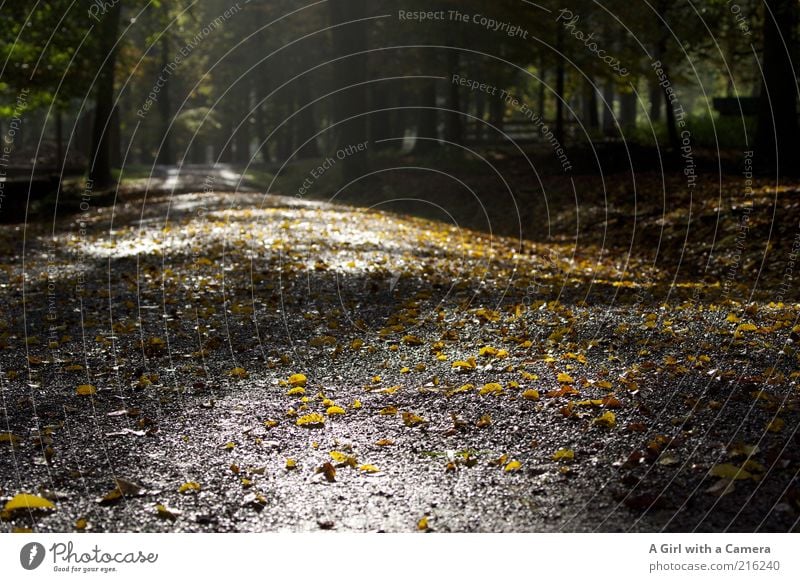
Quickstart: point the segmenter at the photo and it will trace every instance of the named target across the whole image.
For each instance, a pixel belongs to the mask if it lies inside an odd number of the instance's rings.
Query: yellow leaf
[[[614,413],[610,411],[605,411],[602,415],[598,417],[593,420],[593,424],[603,427],[608,428],[613,428],[616,424],[616,417]]]
[[[76,390],[76,394],[83,396],[88,396],[96,394],[96,389],[93,385],[85,384],[83,385],[79,385]]]
[[[774,418],[767,426],[767,431],[775,433],[782,431],[785,425],[784,419],[779,418]]]
[[[402,412],[402,418],[405,425],[410,427],[418,425],[426,422],[425,419],[418,415],[410,412]]]
[[[378,446],[390,446],[394,444],[394,441],[390,439],[385,438],[378,440],[375,444]]]
[[[4,505],[4,510],[10,512],[17,510],[27,509],[50,510],[55,509],[55,505],[49,500],[36,495],[24,493],[20,493],[15,496]]]
[[[305,388],[301,387],[298,386],[293,388],[286,392],[288,396],[300,395],[304,395],[305,393]]]
[[[357,399],[353,401],[352,405],[351,405],[353,409],[359,409],[363,406],[360,400]]]
[[[717,477],[734,480],[744,480],[752,478],[754,476],[748,471],[729,463],[721,463],[713,466],[710,471],[710,475]]]
[[[331,406],[327,408],[326,413],[328,416],[341,415],[345,414],[345,412],[344,408],[337,406]]]
[[[451,366],[452,368],[462,370],[462,371],[473,370],[476,368],[476,362],[474,358],[470,358],[467,360],[458,360],[453,362]]]
[[[503,391],[503,387],[498,383],[486,383],[479,391],[479,395],[498,394]]]
[[[423,340],[417,336],[411,335],[405,335],[402,339],[403,343],[410,346],[416,346],[423,345]]]
[[[519,461],[513,460],[507,464],[504,469],[507,472],[511,472],[519,470],[521,468],[521,464]]]
[[[297,468],[297,461],[292,458],[288,458],[287,457],[285,467],[289,470]]]
[[[306,426],[310,427],[322,425],[325,423],[325,417],[318,413],[311,413],[301,417],[296,420],[296,424],[299,426]]]
[[[491,425],[492,423],[492,419],[490,415],[489,414],[485,414],[480,417],[480,419],[476,422],[476,426],[479,428],[484,428]]]
[[[568,374],[563,372],[560,372],[557,377],[557,381],[560,383],[565,383],[570,384],[574,382],[573,378]]]
[[[183,484],[179,487],[178,492],[182,494],[191,493],[189,492],[195,493],[201,490],[201,485],[194,481],[190,481]]]
[[[495,356],[498,352],[499,351],[495,348],[491,346],[485,346],[481,348],[480,347],[479,354],[480,356],[489,357]]]
[[[235,378],[244,379],[248,377],[248,373],[244,368],[240,367],[236,367],[229,370],[228,375]]]
[[[15,447],[20,443],[20,438],[12,433],[8,432],[3,432],[5,433],[0,433],[0,444],[5,443],[9,444],[13,447]]]
[[[534,389],[527,389],[529,390],[525,390],[522,394],[522,397],[528,400],[535,400],[533,401],[539,400],[540,396],[538,391]]]
[[[556,451],[552,456],[553,461],[570,461],[574,460],[574,451],[569,449],[561,448]]]
[[[84,518],[80,518],[78,519],[77,519],[74,525],[75,529],[79,531],[84,531],[88,526],[88,521]]]
[[[394,406],[389,406],[384,408],[378,413],[381,415],[393,415],[397,414],[397,408]]]
[[[373,465],[369,464],[363,464],[358,468],[362,471],[368,473],[375,473],[380,471],[381,470],[377,467]]]
[[[418,521],[417,525],[417,529],[420,531],[424,531],[428,530],[428,518],[429,517],[425,516]]]
[[[472,384],[465,384],[453,389],[446,393],[448,397],[452,396],[456,394],[467,392],[472,390],[476,387]]]
[[[305,387],[307,382],[307,378],[304,374],[298,373],[290,376],[288,380],[289,384],[294,387]]]

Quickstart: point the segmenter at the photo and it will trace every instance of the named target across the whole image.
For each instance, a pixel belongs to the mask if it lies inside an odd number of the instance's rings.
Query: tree
[[[764,0],[763,46],[762,59],[763,80],[759,104],[755,149],[758,155],[758,166],[765,170],[774,170],[780,172],[797,171],[797,158],[800,153],[800,138],[797,119],[797,82],[793,65],[796,48],[795,32],[798,24],[797,0]]]
[[[93,188],[98,189],[106,189],[112,186],[114,182],[111,172],[111,136],[110,127],[113,110],[115,69],[120,16],[123,2],[117,1],[102,17],[99,30],[99,46],[100,54],[103,59],[97,79],[95,112],[93,125],[89,175]]]

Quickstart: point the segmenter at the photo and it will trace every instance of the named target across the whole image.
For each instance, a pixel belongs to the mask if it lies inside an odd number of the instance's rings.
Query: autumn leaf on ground
[[[575,456],[574,451],[569,449],[561,448],[556,451],[552,456],[553,461],[564,461],[566,462],[573,461]]]
[[[491,394],[498,394],[502,393],[503,389],[502,385],[498,383],[487,383],[479,390],[479,394],[483,396]]]
[[[235,367],[228,371],[228,376],[235,378],[242,379],[247,378],[249,374],[244,368],[240,367]]]
[[[325,422],[325,417],[318,413],[311,413],[306,415],[302,416],[296,420],[296,425],[311,428],[321,427]]]
[[[127,497],[134,497],[143,494],[143,489],[140,485],[122,478],[115,478],[115,487],[99,500],[100,505],[110,505],[118,502]]]
[[[316,473],[321,473],[328,482],[335,482],[336,468],[329,462],[325,462],[324,464],[316,469]]]
[[[303,388],[306,387],[307,382],[307,378],[304,374],[300,373],[296,373],[289,377],[288,382],[291,386]]]
[[[520,462],[515,460],[511,460],[508,464],[507,463],[504,469],[507,472],[513,472],[519,470],[522,466]]]
[[[711,476],[719,477],[724,479],[735,480],[744,480],[753,478],[753,475],[748,471],[735,465],[728,463],[721,463],[713,466],[709,472]]]
[[[452,363],[451,367],[460,371],[471,371],[476,369],[477,365],[475,358],[470,358],[466,360],[457,360]]]
[[[97,391],[94,385],[85,384],[83,385],[79,385],[76,390],[76,393],[81,396],[88,396],[95,395]]]
[[[557,375],[557,381],[560,383],[570,384],[574,383],[574,380],[569,374],[562,372]]]
[[[332,451],[329,453],[333,461],[341,465],[348,465],[354,468],[357,464],[357,460],[356,457],[347,454],[340,451]]]
[[[53,510],[57,508],[51,501],[43,497],[37,495],[25,493],[19,493],[7,502],[4,507],[4,511],[11,512],[22,510]]]
[[[344,408],[337,406],[331,406],[327,408],[326,413],[329,416],[343,415],[346,413],[345,412]]]
[[[406,426],[411,427],[422,424],[427,422],[424,418],[414,413],[410,412],[402,412],[402,418],[403,422]]]
[[[606,411],[600,416],[594,419],[592,423],[598,426],[605,428],[612,428],[616,426],[616,417],[614,413],[610,411]]]
[[[190,481],[183,484],[179,487],[178,492],[182,494],[195,493],[199,492],[201,490],[201,486],[198,482]]]
[[[522,397],[527,400],[531,400],[535,401],[540,399],[540,395],[538,391],[534,389],[527,389],[529,390],[525,390],[522,394]]]
[[[163,504],[157,504],[155,507],[157,515],[160,519],[163,519],[171,521],[176,521],[181,513],[178,510],[170,508]]]

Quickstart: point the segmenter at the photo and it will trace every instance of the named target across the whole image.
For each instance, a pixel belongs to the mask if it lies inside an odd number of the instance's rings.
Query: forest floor
[[[723,203],[701,201],[689,221],[702,230],[686,231],[684,206],[651,211],[639,205],[645,223],[631,238],[625,208],[587,203],[580,213],[592,226],[576,240],[569,218],[550,216],[547,237],[506,237],[430,219],[294,197],[251,193],[127,194],[114,207],[90,208],[55,224],[7,227],[0,233],[2,302],[0,309],[0,473],[1,529],[48,531],[660,531],[798,531],[800,484],[797,289],[785,286],[798,211],[795,193],[765,189],[746,199],[735,187]],[[738,246],[742,208],[748,208],[747,248]],[[782,226],[774,227],[777,195]]]

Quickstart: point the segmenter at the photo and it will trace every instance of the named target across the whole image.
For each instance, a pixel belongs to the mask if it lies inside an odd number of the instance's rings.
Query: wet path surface
[[[796,306],[764,303],[747,306],[707,296],[705,286],[682,285],[630,258],[495,237],[436,222],[275,196],[198,194],[151,196],[74,217],[55,229],[5,230],[0,341],[0,495],[5,501],[24,491],[50,501],[56,509],[4,511],[0,528],[45,531],[292,531],[325,529],[367,531],[511,531],[796,530],[798,487]]]

